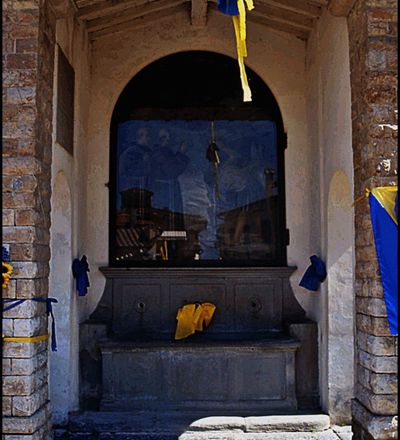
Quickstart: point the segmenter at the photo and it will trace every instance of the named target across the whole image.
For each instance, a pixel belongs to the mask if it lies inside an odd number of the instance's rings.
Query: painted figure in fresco
[[[153,193],[153,206],[161,209],[166,208],[172,213],[183,213],[182,195],[179,181],[179,177],[185,170],[190,160],[188,156],[184,153],[184,147],[175,152],[171,144],[171,137],[169,131],[161,127],[158,136],[158,141],[153,147],[150,159],[151,167],[149,188]]]
[[[150,170],[150,163],[151,149],[149,145],[149,133],[147,128],[142,127],[137,130],[135,137],[130,131],[129,127],[125,135],[125,138],[122,142],[123,151],[119,158],[120,191],[133,188],[145,189],[148,185],[148,177]]]

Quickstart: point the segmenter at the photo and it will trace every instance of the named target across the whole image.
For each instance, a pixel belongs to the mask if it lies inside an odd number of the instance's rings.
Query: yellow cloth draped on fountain
[[[206,328],[210,323],[216,308],[215,304],[209,303],[204,303],[198,304],[187,304],[179,309],[176,317],[177,321],[177,324],[175,336],[175,340],[183,339],[195,333],[195,331],[203,331],[203,324]]]
[[[244,63],[244,58],[247,57],[246,34],[246,13],[245,2],[249,11],[255,8],[254,7],[253,0],[237,0],[239,15],[237,16],[232,16],[236,39],[237,46],[238,60],[240,70],[240,74],[243,91],[243,101],[248,102],[252,100],[252,96],[248,81]]]

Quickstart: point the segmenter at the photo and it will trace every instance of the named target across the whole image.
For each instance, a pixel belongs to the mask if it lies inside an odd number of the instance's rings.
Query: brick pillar
[[[9,287],[3,290],[3,297],[14,298],[48,297],[50,204],[50,186],[52,131],[53,65],[55,37],[55,20],[45,0],[6,0],[3,4],[3,243],[8,246],[14,271]],[[3,346],[3,440],[20,439],[51,439],[51,417],[48,400],[48,341],[35,343],[5,342]],[[26,302],[3,314],[3,333],[9,336],[27,337],[47,334],[46,304],[30,301]]]
[[[348,18],[350,47],[354,168],[355,196],[361,196],[366,188],[397,184],[397,0],[357,0]],[[356,374],[355,397],[352,410],[354,438],[363,440],[396,438],[393,416],[397,414],[397,338],[390,336],[371,224],[368,201],[366,199],[355,205],[356,296]]]

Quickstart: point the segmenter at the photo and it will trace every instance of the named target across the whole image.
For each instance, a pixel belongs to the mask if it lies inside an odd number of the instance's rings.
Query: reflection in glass
[[[278,173],[276,127],[272,121],[215,121],[215,141],[218,147],[219,164],[215,166],[206,153],[210,143],[210,121],[145,121],[131,120],[118,125],[117,154],[115,254],[118,261],[150,261],[154,260],[180,262],[199,260],[212,261],[269,260],[276,256],[276,229],[278,216]]]

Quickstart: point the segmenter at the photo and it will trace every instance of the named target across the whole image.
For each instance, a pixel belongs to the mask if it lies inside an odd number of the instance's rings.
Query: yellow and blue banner
[[[398,335],[398,191],[397,186],[391,186],[389,187],[378,187],[369,191],[369,197],[370,211],[377,256],[380,270],[387,312],[390,331],[392,335]]]
[[[254,7],[253,0],[217,0],[217,8],[223,13],[232,16],[234,30],[236,39],[239,68],[241,81],[243,92],[243,101],[248,102],[252,101],[252,93],[249,85],[245,68],[244,60],[247,56],[246,33],[247,35],[246,26],[246,6],[250,12]]]

